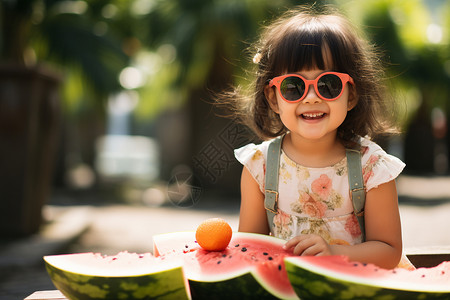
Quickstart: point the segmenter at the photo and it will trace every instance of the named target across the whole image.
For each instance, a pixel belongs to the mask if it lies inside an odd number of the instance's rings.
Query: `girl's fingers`
[[[283,248],[287,250],[292,248],[296,246],[301,240],[301,236],[297,236],[293,238],[286,242],[283,246]]]
[[[315,245],[314,241],[315,240],[308,237],[304,237],[306,238],[300,240],[294,248],[293,253],[296,255],[307,255],[303,253]]]
[[[283,247],[285,249],[289,249],[293,248],[293,255],[309,256],[324,255],[327,253],[327,248],[328,246],[324,240],[319,237],[312,235],[302,235],[293,238],[287,242]]]

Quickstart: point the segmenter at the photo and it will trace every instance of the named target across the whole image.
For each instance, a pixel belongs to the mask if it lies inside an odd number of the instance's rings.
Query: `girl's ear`
[[[351,86],[350,90],[349,88],[348,105],[348,111],[352,110],[357,104],[358,102],[358,97],[356,92],[356,88],[353,86]]]
[[[273,88],[269,87],[269,85],[266,85],[264,89],[264,93],[267,101],[268,101],[269,105],[271,108],[275,113],[279,113],[278,103],[276,95],[276,90]]]

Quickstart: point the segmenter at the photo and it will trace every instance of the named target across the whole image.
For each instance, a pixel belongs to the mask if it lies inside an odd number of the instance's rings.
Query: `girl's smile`
[[[322,112],[317,112],[312,113],[305,113],[301,114],[301,116],[303,119],[312,121],[317,120],[324,118],[326,114]]]

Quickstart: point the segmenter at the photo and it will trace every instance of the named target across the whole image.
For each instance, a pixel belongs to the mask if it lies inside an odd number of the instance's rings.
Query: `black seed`
[[[230,260],[232,257],[232,255],[230,255],[229,258]]]
[[[366,265],[367,267],[367,263],[363,263],[364,268]]]
[[[269,254],[266,252],[262,252],[264,253],[262,254],[267,256]]]
[[[268,257],[268,260],[273,260],[273,258],[272,257]]]
[[[236,244],[235,247],[239,247],[239,244]]]
[[[227,255],[226,254],[222,254],[222,257],[226,257]]]
[[[247,250],[246,246],[245,248],[244,246],[241,250],[242,252],[246,252]]]
[[[356,263],[354,263],[353,266],[357,267],[359,265]]]
[[[185,245],[185,248],[189,248],[189,246],[187,245]]]
[[[220,259],[217,263],[218,264],[222,263],[221,262]]]
[[[282,270],[282,266],[280,265],[278,265],[278,270],[281,271]]]

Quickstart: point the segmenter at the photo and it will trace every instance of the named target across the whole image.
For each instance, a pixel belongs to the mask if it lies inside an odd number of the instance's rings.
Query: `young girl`
[[[352,260],[376,264],[381,267],[392,268],[398,265],[402,255],[402,238],[395,180],[405,166],[400,160],[388,154],[369,138],[381,133],[393,132],[393,126],[389,122],[390,111],[385,106],[380,67],[372,49],[356,32],[346,19],[332,11],[318,13],[305,9],[287,13],[264,31],[254,61],[258,68],[254,94],[250,97],[238,97],[238,105],[242,105],[241,116],[247,117],[247,124],[265,141],[258,145],[250,144],[234,151],[235,156],[244,166],[241,179],[241,206],[239,231],[274,235],[287,240],[285,247],[297,255],[346,255]],[[350,196],[346,151],[347,147],[359,151],[362,169],[365,197],[364,216],[363,235]],[[278,174],[274,213],[268,214],[265,206],[266,180],[266,168],[268,164],[268,148],[277,136],[281,141],[281,155],[277,164]]]

